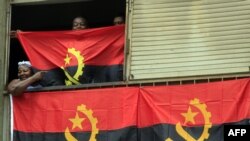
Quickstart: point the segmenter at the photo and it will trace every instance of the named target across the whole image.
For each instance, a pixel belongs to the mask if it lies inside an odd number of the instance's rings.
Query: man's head
[[[72,30],[77,30],[86,29],[87,27],[87,22],[85,18],[81,17],[78,17],[74,18],[72,25]]]
[[[28,61],[21,61],[23,62],[18,62],[18,77],[20,80],[24,80],[28,78],[33,75],[33,73],[30,62]]]
[[[114,18],[113,23],[114,25],[118,25],[123,24],[125,23],[124,18],[122,16],[118,16]]]

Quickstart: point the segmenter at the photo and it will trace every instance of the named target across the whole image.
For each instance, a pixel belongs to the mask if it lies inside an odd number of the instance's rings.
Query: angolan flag
[[[197,141],[224,141],[224,125],[250,125],[250,79],[241,79],[237,80],[201,84],[170,86],[135,87],[113,88],[109,88],[86,90],[76,90],[26,93],[19,97],[13,97],[14,125],[14,141],[75,141],[79,140],[94,141]]]
[[[118,88],[114,89],[110,89],[86,90],[60,91],[50,92],[42,92],[26,93],[22,96],[18,97],[13,97],[14,111],[14,141],[77,141],[75,140],[84,141],[122,141],[120,140],[129,141],[137,141],[137,130],[136,126],[137,122],[137,105],[139,88]]]
[[[48,72],[43,84],[46,86],[55,85],[64,85],[65,82],[67,86],[68,85],[86,83],[110,82],[115,81],[121,81],[123,72],[124,48],[124,25],[119,26],[114,26],[82,30],[62,31],[27,32],[18,32],[18,37],[31,63],[36,70],[47,70]]]
[[[140,119],[137,125],[139,129],[139,135],[140,141],[214,141],[224,141],[224,125],[250,125],[250,79],[237,80],[202,84],[196,84],[176,86],[168,86],[146,87],[140,89],[140,102],[138,105],[138,119]]]

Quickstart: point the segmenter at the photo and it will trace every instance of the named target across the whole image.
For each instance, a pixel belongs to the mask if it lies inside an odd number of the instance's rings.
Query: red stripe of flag
[[[72,31],[60,31],[26,32],[18,32],[18,36],[17,36],[21,43],[33,66],[38,69],[43,70],[47,70],[60,67],[65,65],[65,59],[67,55],[71,58],[68,66],[77,66],[78,64],[77,56],[82,56],[84,59],[84,64],[89,65],[97,65],[102,66],[123,64],[124,54],[123,56],[124,48],[124,25],[119,26],[114,26],[82,30]],[[69,52],[68,49],[73,49],[75,54]]]

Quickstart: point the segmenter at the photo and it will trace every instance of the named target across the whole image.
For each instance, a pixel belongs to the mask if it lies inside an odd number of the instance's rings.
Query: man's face
[[[79,30],[88,28],[87,27],[86,20],[81,18],[75,18],[73,21],[72,29],[75,30]]]
[[[113,23],[115,25],[117,25],[124,24],[124,20],[123,17],[115,17]]]

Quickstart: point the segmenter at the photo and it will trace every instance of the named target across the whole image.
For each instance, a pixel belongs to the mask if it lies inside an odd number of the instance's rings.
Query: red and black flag
[[[25,93],[22,97],[13,97],[14,110],[14,141],[75,141],[79,140],[98,141],[159,141],[224,141],[223,131],[224,125],[250,125],[250,79],[239,80],[190,85],[174,86],[134,87],[82,90],[42,92]]]
[[[26,93],[22,96],[18,97],[13,97],[14,125],[14,141],[89,141],[137,141],[137,130],[136,126],[137,122],[137,105],[139,88],[113,88],[111,89],[83,90],[68,91],[42,92]]]
[[[201,84],[174,86],[165,86],[141,88],[140,93],[138,109],[138,118],[140,122],[138,122],[139,134],[140,141],[224,141],[224,125],[250,125],[250,79],[241,79],[243,80],[238,80]]]
[[[49,70],[45,85],[62,85],[65,81],[66,85],[85,83],[96,82],[101,82],[122,81],[122,75],[124,55],[124,25],[119,26],[113,26],[100,28],[96,28],[83,30],[61,31],[32,32],[18,32],[18,37],[25,51],[33,66],[37,70]]]

